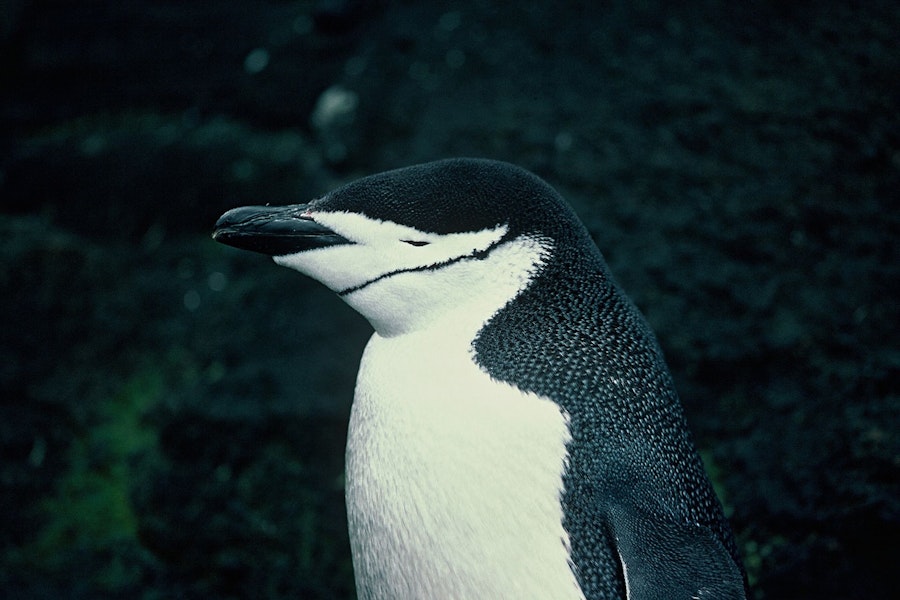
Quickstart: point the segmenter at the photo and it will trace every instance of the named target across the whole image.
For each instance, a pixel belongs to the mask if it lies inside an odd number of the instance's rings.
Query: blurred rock
[[[311,125],[318,135],[318,140],[326,160],[329,164],[338,164],[346,160],[351,151],[358,150],[358,144],[360,137],[358,130],[357,116],[359,101],[358,94],[339,85],[335,85],[326,89],[321,95],[317,101],[311,116]]]

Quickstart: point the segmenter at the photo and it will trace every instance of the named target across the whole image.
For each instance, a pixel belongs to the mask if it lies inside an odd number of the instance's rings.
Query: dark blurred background
[[[353,589],[343,505],[343,442],[357,363],[368,326],[327,291],[264,258],[217,245],[209,238],[216,216],[233,205],[302,202],[363,174],[448,156],[467,155],[509,160],[540,174],[565,195],[584,219],[617,277],[659,332],[700,449],[735,528],[756,598],[887,598],[896,593],[900,507],[900,349],[898,343],[900,136],[900,4],[893,2],[515,2],[408,2],[333,0],[243,2],[10,0],[0,4],[0,431],[1,595],[10,598],[351,598]]]

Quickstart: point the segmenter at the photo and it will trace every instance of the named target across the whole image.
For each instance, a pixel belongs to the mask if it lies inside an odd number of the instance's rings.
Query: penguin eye
[[[414,240],[400,240],[403,242],[412,246],[418,247],[425,246],[429,244],[430,243],[426,241]]]

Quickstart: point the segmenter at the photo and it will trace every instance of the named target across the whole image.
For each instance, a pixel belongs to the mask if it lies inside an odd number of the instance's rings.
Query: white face
[[[354,243],[325,247],[273,258],[277,264],[295,269],[325,284],[369,320],[378,333],[388,336],[409,332],[444,316],[465,314],[463,321],[474,320],[478,326],[524,288],[539,268],[549,247],[549,241],[525,236],[498,243],[508,230],[505,225],[479,231],[440,235],[391,222],[372,219],[356,213],[312,211],[311,217]]]

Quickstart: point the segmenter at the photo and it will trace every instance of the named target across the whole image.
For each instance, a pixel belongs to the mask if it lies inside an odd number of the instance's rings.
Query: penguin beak
[[[314,221],[305,204],[283,206],[255,206],[241,207],[230,210],[221,216],[216,223],[212,236],[214,240],[227,245],[272,256],[282,256],[329,246],[352,243],[347,239]]]

